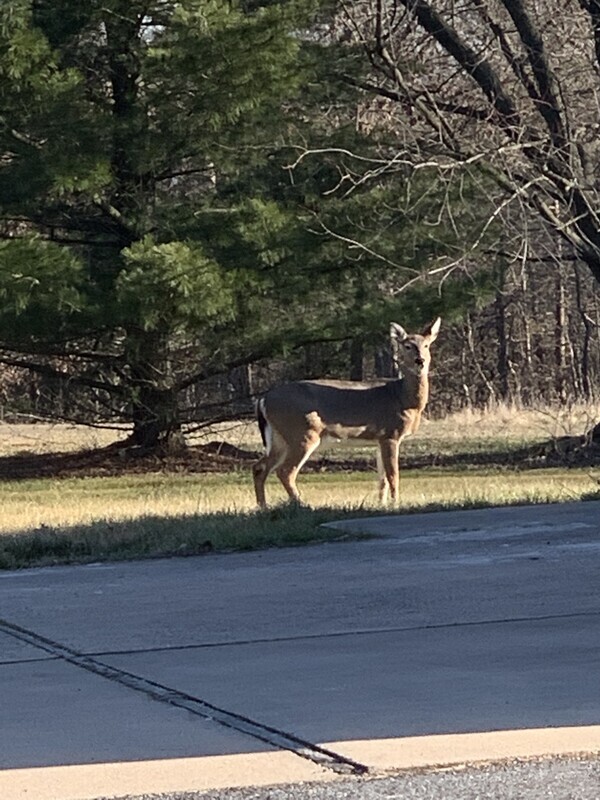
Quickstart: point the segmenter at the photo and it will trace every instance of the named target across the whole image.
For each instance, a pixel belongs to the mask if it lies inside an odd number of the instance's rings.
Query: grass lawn
[[[255,512],[250,470],[223,475],[155,475],[106,478],[49,479],[0,483],[0,568],[8,569],[28,566],[167,555],[184,555],[297,544],[339,537],[339,533],[318,527],[325,521],[382,512],[376,497],[376,473],[336,473],[303,475],[299,482],[309,509],[283,504],[284,492],[273,478],[267,484],[272,508],[265,512]],[[522,503],[548,503],[600,496],[597,476],[589,469],[545,469],[521,471],[498,469],[452,471],[429,469],[403,472],[401,483],[401,506],[395,513]]]
[[[371,447],[358,454],[372,458],[373,470],[365,472],[315,472],[302,474],[298,483],[308,507],[287,506],[282,488],[274,477],[267,482],[267,496],[273,508],[265,512],[255,511],[250,466],[227,474],[155,473],[97,477],[0,481],[0,569],[40,565],[177,554],[181,555],[297,544],[339,536],[335,531],[320,528],[321,523],[336,519],[383,512],[377,501],[374,451]],[[398,513],[512,504],[559,502],[600,496],[600,467],[520,469],[496,466],[476,467],[481,453],[502,464],[518,463],[520,448],[568,435],[580,436],[600,418],[599,405],[530,410],[501,405],[486,411],[463,411],[440,420],[424,420],[418,435],[402,444],[401,463],[424,456],[429,464],[439,456],[461,456],[459,466],[402,471],[401,502]],[[70,451],[101,447],[125,436],[124,432],[56,424],[0,425],[0,457]],[[260,450],[260,442],[254,422],[224,423],[191,438],[192,445],[217,439],[247,450]],[[346,448],[339,455],[345,466],[353,466]]]

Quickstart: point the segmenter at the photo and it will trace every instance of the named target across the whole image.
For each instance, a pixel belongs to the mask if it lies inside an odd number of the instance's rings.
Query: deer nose
[[[421,357],[417,357],[415,360],[415,364],[420,367],[423,367],[425,363],[424,359]]]

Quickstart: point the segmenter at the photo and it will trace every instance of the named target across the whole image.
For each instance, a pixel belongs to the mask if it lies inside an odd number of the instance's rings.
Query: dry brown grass
[[[436,452],[481,451],[487,448],[497,450],[533,444],[562,436],[581,436],[600,420],[600,403],[557,407],[524,408],[505,404],[494,404],[483,410],[463,410],[440,419],[424,419],[418,434],[403,444],[403,453]],[[103,447],[126,437],[128,429],[116,430],[55,423],[15,424],[0,423],[0,456],[29,452],[34,453],[66,452]],[[256,423],[252,420],[243,420],[217,424],[188,435],[190,444],[203,444],[215,440],[224,441],[241,449],[260,450],[262,446]]]
[[[29,453],[36,454],[60,452],[70,452],[104,447],[126,437],[126,431],[117,431],[106,428],[94,428],[85,426],[60,423],[52,423],[38,422],[30,424],[18,424],[1,422],[0,427],[0,456],[5,456]]]
[[[512,442],[532,443],[565,436],[578,436],[583,435],[600,420],[600,403],[591,403],[561,406],[542,406],[535,408],[526,408],[516,405],[492,403],[484,409],[465,409],[439,420],[425,421],[420,433],[434,440],[447,441],[452,439],[465,440],[479,439]]]
[[[578,404],[570,406],[527,408],[506,404],[493,404],[484,409],[478,410],[465,409],[440,419],[424,418],[418,435],[403,442],[402,449],[405,456],[426,452],[481,452],[487,449],[498,451],[531,445],[566,436],[582,436],[600,420],[600,403]],[[256,424],[252,419],[213,426],[191,436],[190,441],[201,444],[214,440],[223,440],[242,449],[260,450],[262,446]],[[347,453],[347,448],[342,448],[342,452]]]

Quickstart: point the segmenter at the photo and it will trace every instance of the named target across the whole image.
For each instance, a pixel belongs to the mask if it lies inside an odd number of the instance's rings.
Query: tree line
[[[529,402],[597,398],[599,369],[598,296],[600,265],[599,179],[597,173],[600,13],[593,2],[489,0],[384,0],[339,4],[332,0],[141,0],[80,3],[76,0],[19,0],[0,9],[0,354],[5,408],[87,421],[131,423],[130,444],[150,448],[183,446],[182,427],[249,410],[248,398],[275,379],[331,374],[358,377],[386,372],[382,341],[391,319],[413,328],[440,314],[447,325],[447,338],[440,337],[437,369],[442,380],[437,412],[499,398]]]

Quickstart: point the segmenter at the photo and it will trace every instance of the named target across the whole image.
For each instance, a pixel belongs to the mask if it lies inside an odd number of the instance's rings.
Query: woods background
[[[370,377],[390,374],[384,345],[390,320],[414,330],[439,314],[445,323],[435,349],[431,414],[495,402],[565,405],[600,397],[600,8],[594,0],[370,0],[348,3],[289,0],[95,2],[20,0],[0,8],[0,388],[3,419],[56,419],[131,426],[130,445],[183,448],[186,427],[251,413],[251,398],[275,382],[298,377]]]
[[[445,323],[443,335],[436,343],[429,414],[438,417],[461,408],[482,408],[498,402],[527,406],[566,405],[600,400],[600,304],[592,279],[580,265],[552,273],[545,262],[529,262],[508,269],[493,301],[481,308],[466,312],[462,320]],[[181,418],[191,425],[252,414],[252,399],[273,384],[285,380],[323,376],[356,379],[389,376],[383,332],[381,348],[353,337],[340,343],[305,345],[286,360],[269,360],[239,368],[190,388],[180,399]],[[95,423],[122,421],[107,417],[101,405],[91,405],[87,393],[79,394],[76,387],[67,389],[62,381],[39,378],[26,370],[5,369],[2,385],[2,412],[5,419],[53,419]]]

